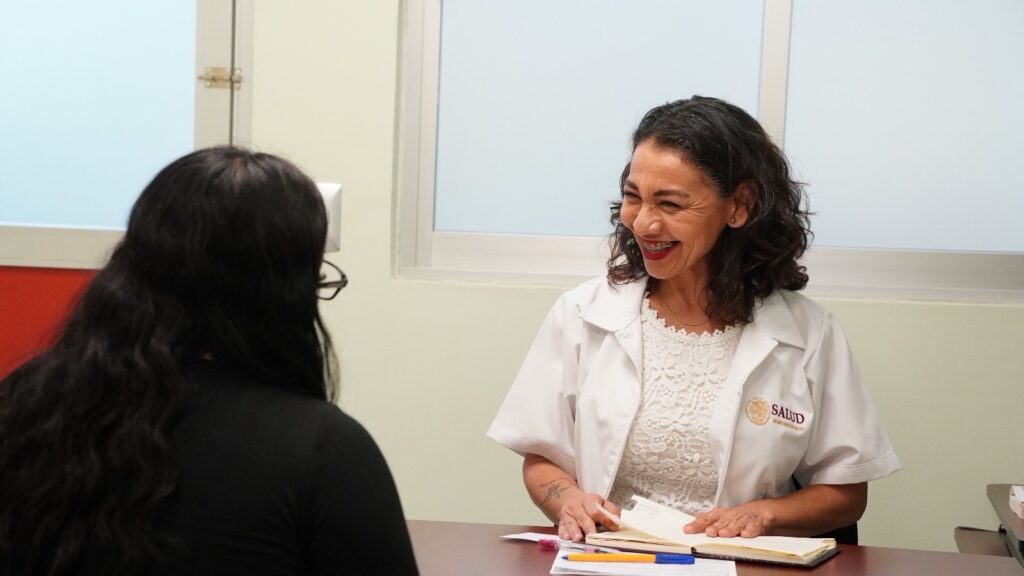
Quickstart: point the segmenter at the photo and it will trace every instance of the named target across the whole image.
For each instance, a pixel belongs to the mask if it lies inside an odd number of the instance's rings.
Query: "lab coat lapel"
[[[639,319],[614,333],[616,339],[626,354],[631,360],[636,371],[637,381],[639,384],[642,373],[642,340],[641,327]]]
[[[608,408],[615,413],[614,419],[609,419],[614,423],[602,432],[605,436],[604,444],[608,449],[604,461],[605,467],[601,485],[601,495],[606,498],[611,490],[621,462],[629,432],[640,405],[642,397],[642,333],[640,321],[638,317],[628,325],[614,332],[614,337],[619,346],[632,363],[632,370],[625,368],[617,374],[611,371],[605,376],[615,379],[612,387],[614,399],[608,398],[613,404]]]
[[[714,505],[719,505],[725,484],[729,461],[732,454],[733,440],[740,412],[744,388],[750,375],[767,358],[780,342],[804,347],[804,341],[788,308],[780,294],[776,292],[765,299],[755,311],[753,321],[745,326],[737,346],[730,371],[721,391],[709,427],[709,444],[718,469],[718,486]]]
[[[628,433],[640,404],[642,365],[642,333],[639,312],[646,282],[639,281],[624,285],[605,286],[593,303],[581,316],[584,321],[609,334],[622,355],[629,359],[631,370],[620,363],[609,360],[608,371],[599,376],[607,381],[607,404],[609,425],[596,432],[602,437],[603,456],[600,460],[602,468],[593,490],[606,497],[610,493],[621,459]]]

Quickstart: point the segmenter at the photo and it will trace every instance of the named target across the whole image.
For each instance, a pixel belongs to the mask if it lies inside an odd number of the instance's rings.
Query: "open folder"
[[[586,543],[636,551],[690,553],[702,557],[811,567],[838,553],[839,549],[834,538],[806,538],[771,536],[763,536],[752,538],[714,538],[699,534],[684,534],[682,527],[694,520],[692,516],[638,496],[632,496],[635,505],[632,510],[623,510],[621,514],[622,525],[618,531],[593,533],[586,537]]]

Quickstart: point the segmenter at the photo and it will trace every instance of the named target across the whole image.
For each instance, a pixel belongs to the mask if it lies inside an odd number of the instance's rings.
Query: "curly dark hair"
[[[182,367],[204,355],[260,380],[313,398],[331,399],[336,387],[333,351],[319,316],[316,293],[327,227],[326,211],[315,184],[296,167],[278,157],[223,147],[198,151],[178,159],[158,173],[134,204],[124,237],[81,296],[53,346],[0,381],[0,574],[148,573],[173,542],[153,529],[154,521],[175,490],[179,468],[172,453],[177,414],[188,389]]]
[[[793,180],[785,157],[754,118],[738,107],[716,98],[694,96],[652,108],[641,120],[632,137],[633,148],[650,139],[659,146],[677,150],[696,165],[714,183],[721,197],[730,198],[741,184],[748,183],[753,197],[747,222],[739,228],[726,228],[708,255],[709,279],[705,294],[710,318],[729,324],[750,323],[756,304],[777,289],[799,290],[805,287],[808,279],[805,269],[798,261],[804,252],[811,236],[806,199],[801,184]],[[609,239],[611,250],[607,276],[610,283],[623,285],[646,277],[643,258],[634,236],[621,220],[621,200],[611,204],[611,222],[615,228]],[[631,166],[627,163],[620,178],[620,190],[624,185]]]

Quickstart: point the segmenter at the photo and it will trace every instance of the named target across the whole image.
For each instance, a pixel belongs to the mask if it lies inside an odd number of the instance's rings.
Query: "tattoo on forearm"
[[[541,505],[545,504],[551,500],[557,498],[569,488],[561,484],[562,479],[555,479],[541,484],[541,487],[546,489],[545,494],[541,501]]]

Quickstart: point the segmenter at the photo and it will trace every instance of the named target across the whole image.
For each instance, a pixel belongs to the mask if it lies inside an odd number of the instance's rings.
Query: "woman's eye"
[[[672,202],[664,201],[659,204],[663,207],[668,210],[678,210],[682,207]]]
[[[635,192],[627,191],[623,191],[622,196],[624,200],[633,201],[638,200],[639,196]]]

